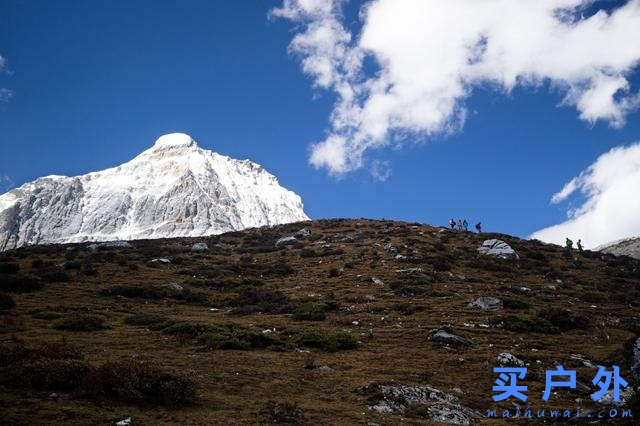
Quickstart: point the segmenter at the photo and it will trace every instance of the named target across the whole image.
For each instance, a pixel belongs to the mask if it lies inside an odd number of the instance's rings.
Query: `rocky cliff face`
[[[117,167],[80,176],[47,176],[25,184],[0,196],[0,251],[28,244],[193,236],[219,233],[253,227],[307,220],[300,197],[279,185],[277,179],[257,164],[247,160],[240,161],[200,148],[190,136],[183,134],[169,134],[159,138],[153,146],[130,161]]]

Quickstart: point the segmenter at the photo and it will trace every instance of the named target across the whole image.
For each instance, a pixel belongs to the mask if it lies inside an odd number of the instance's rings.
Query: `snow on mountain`
[[[620,240],[597,247],[596,250],[599,251],[620,256],[620,255],[624,255],[640,259],[640,237],[633,237]]]
[[[55,243],[208,235],[246,228],[308,220],[300,197],[279,185],[276,177],[266,171],[259,165],[248,160],[241,161],[200,148],[192,138],[185,134],[176,133],[162,136],[148,149],[130,161],[117,167],[73,177],[52,175],[40,178],[0,195],[0,251],[30,244]]]

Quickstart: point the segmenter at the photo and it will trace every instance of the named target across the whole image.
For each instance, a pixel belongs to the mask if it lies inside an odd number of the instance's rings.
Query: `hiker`
[[[573,247],[573,241],[571,239],[567,238],[566,239],[566,243],[565,247],[567,250],[571,250]]]
[[[581,252],[583,251],[583,247],[581,241],[581,240],[580,238],[577,242],[577,246],[579,251]]]
[[[461,219],[458,219],[458,230],[462,230],[463,226],[462,221]]]
[[[456,223],[454,219],[452,217],[449,223],[451,227],[452,231],[455,227]]]
[[[481,222],[478,222],[475,226],[476,229],[478,233],[481,233],[482,231]]]
[[[468,223],[466,219],[464,219],[463,224],[464,231],[468,231]]]

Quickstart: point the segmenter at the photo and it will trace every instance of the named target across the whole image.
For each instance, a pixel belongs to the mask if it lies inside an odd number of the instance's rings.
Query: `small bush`
[[[0,274],[0,290],[7,292],[23,293],[37,291],[43,288],[43,282],[38,278],[31,275],[21,275],[23,274],[12,275]]]
[[[341,274],[340,273],[339,269],[335,268],[330,268],[328,272],[328,277],[331,278],[337,277]]]
[[[539,313],[538,318],[549,322],[563,332],[576,329],[588,329],[590,324],[589,320],[586,316],[574,314],[566,310],[560,309],[549,309]]]
[[[514,315],[509,315],[502,320],[505,330],[517,332],[544,333],[542,334],[557,334],[560,332],[559,328],[544,319],[519,317]],[[497,320],[491,320],[490,323],[495,324]]]
[[[163,316],[155,314],[147,314],[141,313],[143,314],[136,314],[129,317],[124,320],[125,324],[140,326],[144,325],[146,326],[166,322],[167,318]]]
[[[74,331],[99,331],[109,328],[104,324],[104,320],[100,317],[87,315],[80,315],[82,316],[59,320],[54,326],[57,330]]]
[[[503,306],[505,309],[520,310],[530,309],[530,304],[526,302],[520,300],[514,299],[505,298],[504,300],[503,298]]]
[[[199,292],[186,289],[180,291],[176,291],[166,287],[127,285],[117,285],[102,290],[101,294],[105,296],[120,296],[130,298],[157,299],[163,299],[168,298],[182,301],[194,304],[202,304],[208,302],[208,297],[206,293]]]
[[[300,257],[303,258],[309,258],[316,257],[317,255],[316,251],[312,249],[308,248],[302,248],[300,252]]]
[[[0,265],[0,274],[16,274],[20,269],[19,265],[17,263],[5,262],[1,262]]]
[[[232,323],[220,324],[213,326],[205,333],[198,338],[199,343],[210,349],[235,349],[240,350],[254,348],[265,348],[273,346],[279,346],[281,343],[276,338],[264,333],[260,329],[253,327],[246,327]]]
[[[239,289],[239,293],[235,298],[231,300],[230,305],[234,307],[231,313],[238,314],[249,314],[258,312],[267,313],[290,313],[294,310],[294,305],[287,295],[276,289],[268,287],[262,287],[244,286]]]
[[[411,315],[417,312],[423,311],[425,308],[424,306],[412,304],[410,303],[398,303],[392,308],[396,311],[404,315]]]
[[[60,318],[62,316],[60,313],[47,311],[36,311],[31,314],[33,318],[43,320],[52,320]]]
[[[295,310],[293,314],[293,318],[297,320],[322,321],[326,319],[325,306],[321,304],[313,303],[307,303],[300,306]]]
[[[52,267],[41,271],[40,276],[43,280],[50,283],[67,282],[71,282],[71,276],[67,272],[62,269],[58,267]]]
[[[356,339],[351,334],[343,332],[331,332],[315,329],[307,329],[293,334],[293,342],[301,346],[321,349],[330,352],[334,352],[342,350],[348,350],[356,348],[358,343]]]
[[[304,416],[302,410],[294,403],[278,403],[274,401],[268,401],[260,411],[260,415],[266,418],[271,423],[285,423],[304,424]]]
[[[196,385],[194,381],[186,376],[167,371],[155,362],[129,360],[106,363],[99,368],[80,386],[79,393],[86,397],[103,398],[103,397],[135,403],[141,402],[145,403],[167,405],[171,406],[187,404],[193,402],[196,396]]]
[[[11,296],[5,293],[0,293],[0,310],[8,310],[12,309],[16,306],[15,302]]]

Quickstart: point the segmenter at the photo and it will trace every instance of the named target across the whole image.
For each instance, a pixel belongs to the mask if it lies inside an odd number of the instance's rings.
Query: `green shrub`
[[[43,282],[38,278],[31,275],[26,275],[20,274],[14,275],[0,274],[0,290],[7,292],[23,293],[37,291],[43,288]]]
[[[76,317],[59,320],[54,326],[57,330],[74,331],[99,331],[109,328],[104,323],[103,318],[97,316],[85,315],[81,315]]]
[[[15,371],[16,379],[20,381],[22,385],[33,389],[70,392],[76,389],[94,372],[94,368],[86,361],[75,359],[41,359],[36,361],[19,366]]]
[[[590,325],[590,321],[586,316],[575,314],[563,309],[549,309],[539,313],[537,317],[541,320],[546,320],[561,331],[567,331],[577,329],[588,329]]]
[[[298,345],[308,347],[320,349],[330,352],[353,349],[357,347],[358,342],[351,334],[343,332],[332,332],[315,329],[308,329],[294,333],[292,337],[293,342]]]
[[[38,311],[40,310],[33,312],[32,311],[31,316],[34,318],[42,320],[52,320],[60,318],[62,316],[60,313],[47,311]]]
[[[71,282],[71,276],[65,271],[61,268],[57,267],[51,267],[41,271],[40,276],[45,282],[53,283],[64,282]]]
[[[503,306],[505,309],[520,310],[530,309],[530,304],[526,302],[520,300],[514,299],[505,298],[504,300],[503,298]]]
[[[546,320],[538,318],[526,318],[513,315],[509,315],[502,320],[505,331],[506,330],[517,332],[525,332],[549,334],[556,334],[560,332],[559,328],[555,326]],[[496,324],[496,319],[491,322]]]
[[[277,289],[268,287],[261,287],[245,286],[240,288],[237,296],[230,301],[230,306],[234,307],[231,313],[238,314],[249,314],[258,312],[267,313],[291,313],[295,307],[290,298]]]
[[[142,313],[140,314],[135,314],[125,319],[126,324],[139,326],[142,325],[152,325],[168,321],[167,318],[163,316],[155,314],[148,314]]]
[[[293,314],[293,318],[297,320],[320,321],[326,320],[325,305],[316,303],[306,303],[296,308]]]
[[[105,296],[120,296],[130,298],[157,299],[164,299],[168,298],[194,304],[203,304],[208,302],[208,295],[205,293],[184,289],[181,291],[176,291],[166,287],[152,286],[126,285],[117,285],[102,290],[101,294]]]
[[[282,343],[269,334],[265,334],[261,330],[254,327],[245,327],[231,322],[226,324],[220,324],[210,327],[206,333],[200,335],[198,339],[199,343],[210,349],[237,349],[266,348],[272,346],[278,346]]]
[[[0,274],[16,274],[20,269],[19,265],[17,263],[5,262],[0,262]]]
[[[307,258],[316,257],[317,255],[316,251],[312,249],[308,248],[302,248],[300,252],[300,257],[303,258]]]
[[[266,418],[269,423],[287,423],[302,424],[305,422],[303,412],[296,404],[287,402],[283,403],[278,403],[274,401],[268,401],[260,411],[260,415]]]
[[[4,293],[0,293],[0,310],[8,310],[12,309],[16,306],[15,302],[12,297],[8,294]]]
[[[82,396],[97,398],[107,398],[134,403],[143,403],[167,405],[181,405],[193,402],[196,396],[196,385],[194,381],[186,376],[167,371],[155,362],[130,360],[110,362],[100,367],[82,383],[79,392]]]

